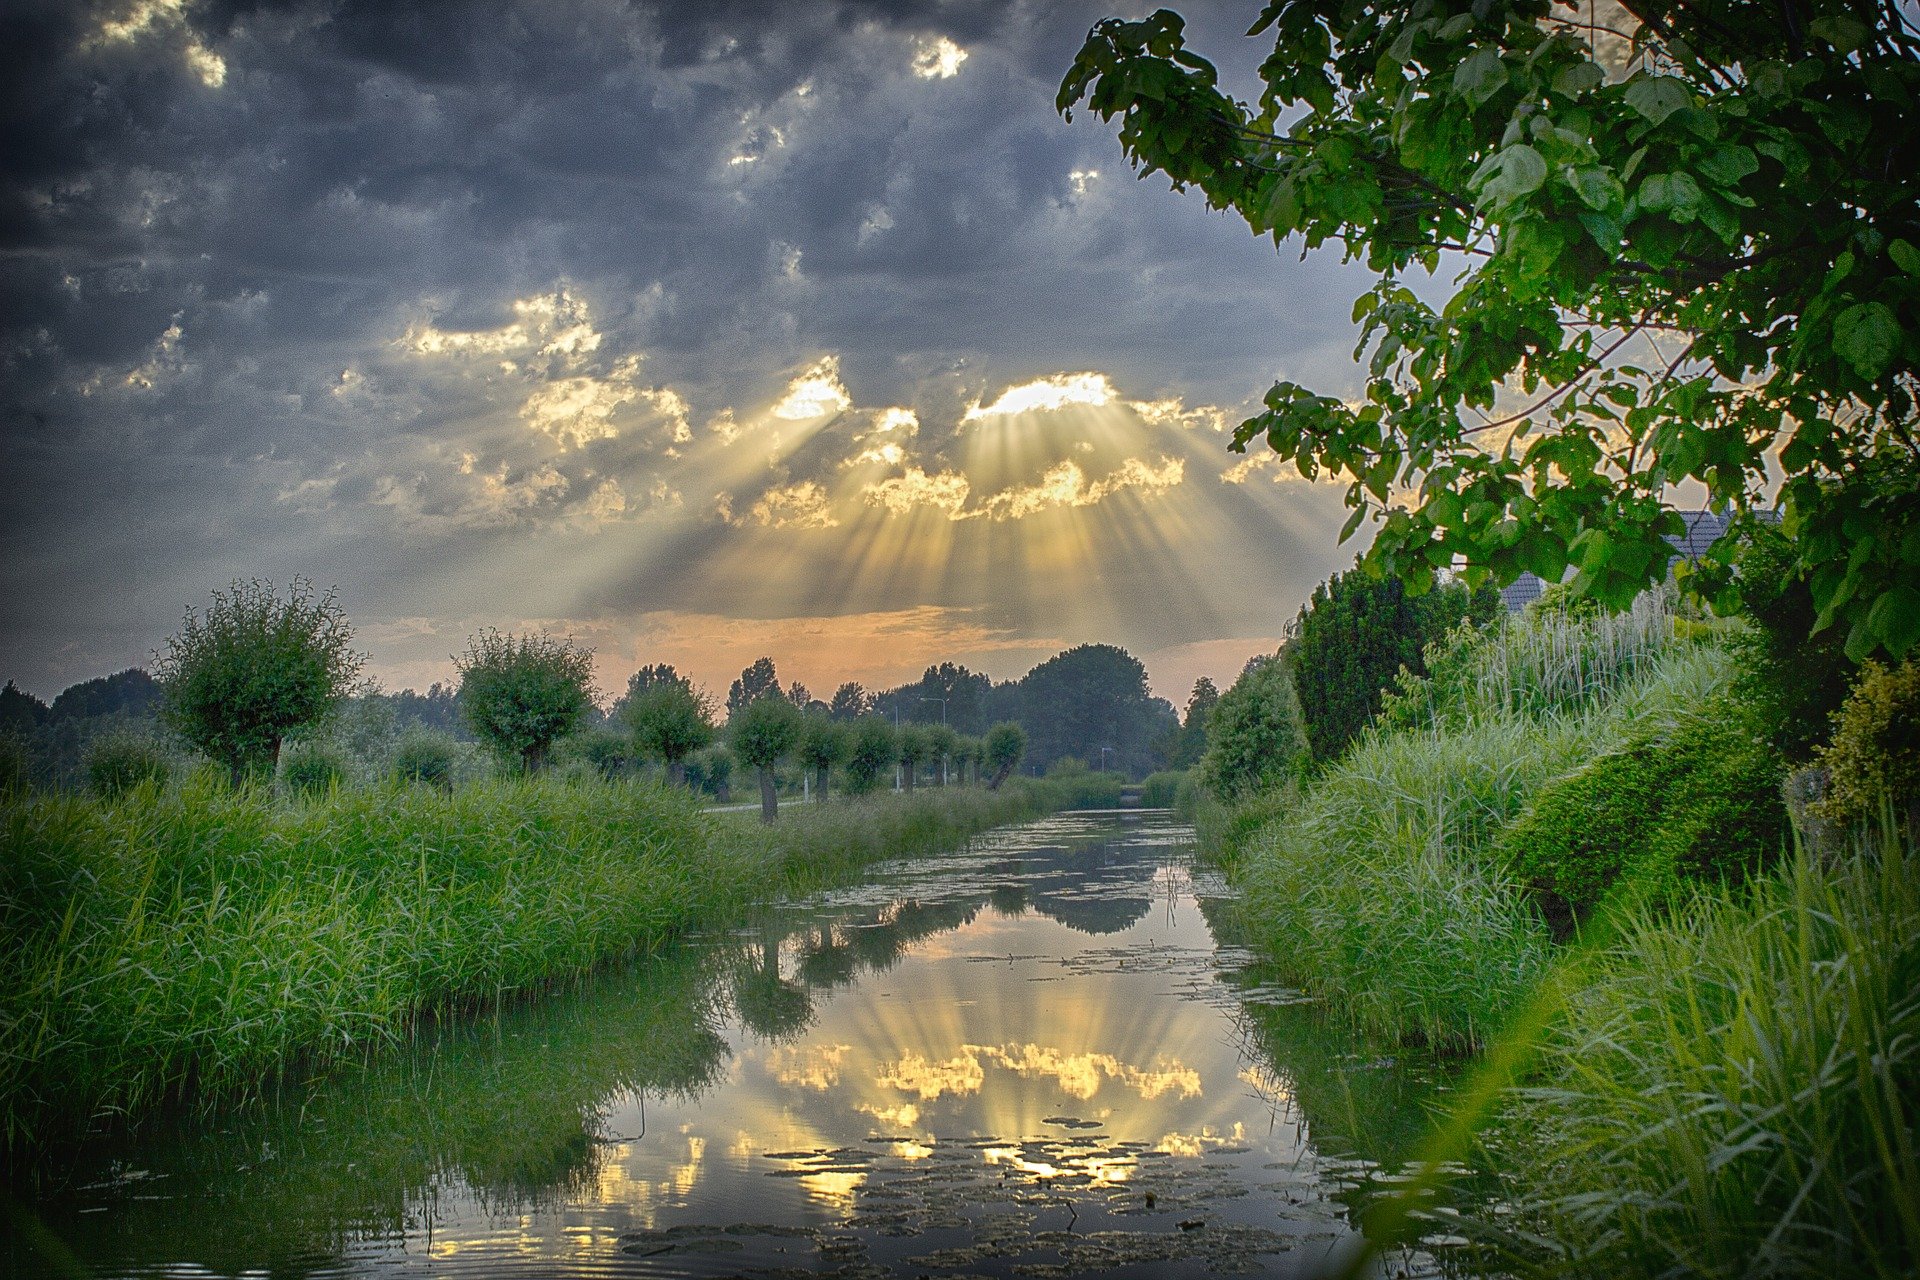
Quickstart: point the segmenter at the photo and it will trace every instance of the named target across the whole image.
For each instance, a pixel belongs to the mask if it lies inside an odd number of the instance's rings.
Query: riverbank
[[[1908,1275],[1920,1255],[1915,1130],[1920,1110],[1920,906],[1911,841],[1889,828],[1817,858],[1796,848],[1779,797],[1784,770],[1743,700],[1725,635],[1668,615],[1652,598],[1624,618],[1527,615],[1460,642],[1390,696],[1379,723],[1334,764],[1234,807],[1201,796],[1196,824],[1243,894],[1241,913],[1256,946],[1335,1018],[1395,1052],[1409,1045],[1473,1061],[1452,1135],[1430,1153],[1439,1161],[1466,1157],[1474,1132],[1512,1215],[1462,1226],[1488,1243],[1488,1268],[1525,1274]]]
[[[0,957],[0,1145],[12,1156],[106,1116],[132,1116],[169,1097],[244,1098],[285,1067],[320,1068],[396,1041],[421,1015],[486,1001],[662,945],[682,931],[725,921],[758,903],[825,883],[875,858],[950,849],[982,829],[1101,799],[1073,780],[1011,780],[1003,789],[936,788],[789,810],[772,828],[740,815],[704,815],[688,793],[644,785],[571,784],[546,779],[487,782],[448,793],[424,786],[347,791],[307,802],[195,783],[163,793],[140,789],[112,802],[53,794],[14,798],[0,814],[0,925],[10,945]]]

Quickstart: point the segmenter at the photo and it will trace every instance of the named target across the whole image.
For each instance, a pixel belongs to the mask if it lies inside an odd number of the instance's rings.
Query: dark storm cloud
[[[1053,88],[1106,0],[1082,4],[219,4],[148,0],[86,6],[49,0],[10,4],[0,16],[0,75],[9,143],[0,162],[0,444],[11,478],[0,645],[7,672],[42,690],[145,654],[185,602],[236,573],[339,577],[351,605],[375,617],[493,591],[501,555],[526,555],[530,531],[577,531],[621,502],[620,520],[685,518],[671,537],[694,549],[724,536],[686,472],[718,414],[757,412],[823,353],[832,353],[856,407],[914,406],[923,420],[915,457],[938,465],[966,404],[1009,384],[1069,369],[1109,370],[1131,395],[1236,404],[1280,370],[1338,388],[1352,284],[1332,263],[1283,264],[1240,225],[1128,174],[1108,126],[1054,115]],[[794,457],[731,484],[744,503],[765,488],[835,474],[852,419]],[[516,305],[560,298],[592,333],[591,349],[543,354],[562,324],[510,343]],[[1245,77],[1245,5],[1192,14],[1196,44],[1230,52]],[[532,585],[502,613],[554,617],[594,591]],[[692,599],[685,574],[624,584],[620,597]],[[428,353],[408,341],[424,333],[494,335],[493,344]],[[943,40],[966,56],[951,76],[916,74],[937,67]]]

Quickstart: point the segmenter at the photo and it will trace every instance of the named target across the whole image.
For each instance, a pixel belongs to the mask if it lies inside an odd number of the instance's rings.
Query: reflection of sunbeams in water
[[[1030,1265],[1093,1273],[1130,1261],[1215,1270],[1291,1265],[1345,1233],[1351,1190],[1390,1173],[1355,1155],[1318,1153],[1305,1139],[1308,1114],[1355,1134],[1379,1119],[1387,1068],[1353,1071],[1327,1033],[1252,1008],[1298,998],[1237,975],[1245,955],[1215,946],[1201,896],[1219,891],[1216,873],[1188,866],[1171,818],[1062,816],[983,838],[971,852],[875,868],[870,882],[777,912],[754,930],[703,942],[677,966],[641,966],[630,981],[593,981],[444,1036],[459,1054],[423,1052],[319,1089],[235,1150],[203,1137],[142,1158],[159,1180],[126,1183],[128,1197],[195,1187],[196,1203],[246,1205],[249,1233],[234,1234],[231,1212],[208,1221],[219,1246],[189,1243],[187,1202],[132,1200],[85,1223],[114,1226],[117,1250],[88,1255],[103,1271],[151,1271],[192,1261],[229,1275],[294,1252],[343,1257],[345,1269],[468,1274],[603,1267],[657,1274],[742,1274],[799,1267],[822,1275],[957,1269],[1003,1274]],[[1105,900],[1145,904],[1106,914],[1087,910]]]

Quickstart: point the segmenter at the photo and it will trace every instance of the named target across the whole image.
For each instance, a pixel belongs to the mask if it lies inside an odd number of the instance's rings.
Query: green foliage
[[[685,758],[713,742],[715,732],[711,700],[689,682],[677,677],[656,679],[636,690],[632,681],[619,715],[631,729],[640,752],[665,762],[676,783],[683,776]]]
[[[279,772],[279,780],[292,793],[306,797],[325,796],[342,787],[349,778],[349,764],[339,749],[325,741],[303,740],[293,744],[282,754]]]
[[[1107,746],[1109,763],[1132,775],[1145,774],[1153,765],[1152,744],[1179,723],[1171,705],[1150,695],[1144,666],[1124,649],[1104,644],[1086,644],[1062,652],[1033,668],[1020,682],[1021,721],[1029,734],[1029,753],[1042,769],[1062,754],[1098,761]]]
[[[857,682],[848,681],[837,687],[829,703],[829,713],[834,720],[841,722],[853,722],[873,711],[873,695]]]
[[[14,681],[8,680],[0,689],[0,732],[22,738],[50,719],[50,710],[40,699],[18,688]]]
[[[894,739],[895,760],[901,767],[901,775],[905,789],[909,791],[914,790],[921,765],[932,756],[933,742],[927,725],[904,724],[898,727]]]
[[[1380,711],[1384,694],[1404,667],[1415,677],[1425,674],[1424,650],[1463,623],[1484,627],[1501,614],[1499,594],[1486,586],[1476,591],[1452,581],[1417,596],[1410,595],[1399,579],[1379,579],[1356,567],[1317,587],[1299,615],[1287,650],[1312,759],[1321,764],[1336,759]]]
[[[1790,540],[1776,529],[1761,527],[1743,544],[1734,566],[1733,584],[1750,627],[1734,641],[1743,666],[1739,682],[1743,698],[1758,708],[1776,746],[1794,763],[1808,762],[1831,733],[1831,720],[1846,698],[1859,667],[1844,652],[1845,635],[1833,629],[1813,633],[1818,613],[1810,587],[1796,574],[1797,555]]]
[[[1253,660],[1219,701],[1209,717],[1209,747],[1199,766],[1202,779],[1217,796],[1233,801],[1279,785],[1302,772],[1308,760],[1308,744],[1289,663],[1284,656],[1278,655]]]
[[[985,764],[988,771],[988,787],[997,790],[1020,763],[1026,752],[1028,741],[1026,731],[1020,725],[1010,722],[1000,722],[990,727],[985,738]]]
[[[1789,833],[1781,793],[1785,765],[1768,745],[1747,708],[1722,695],[1670,725],[1640,730],[1621,746],[1542,788],[1526,812],[1502,831],[1494,858],[1541,897],[1553,918],[1583,915],[1624,878],[1650,899],[1673,900],[1688,881],[1738,882],[1778,856]]]
[[[392,771],[395,778],[404,783],[420,783],[448,790],[453,785],[456,754],[456,744],[450,735],[416,726],[403,732],[394,750],[392,761]]]
[[[465,720],[479,738],[504,759],[514,762],[524,773],[539,771],[554,741],[578,728],[592,707],[593,651],[588,647],[542,633],[519,637],[488,629],[470,639],[466,652],[454,658],[460,678],[459,700]]]
[[[1509,1217],[1488,1227],[1510,1241],[1555,1239],[1563,1252],[1528,1248],[1517,1261],[1530,1273],[1591,1276],[1911,1276],[1920,1261],[1920,1169],[1912,1142],[1920,1064],[1920,871],[1911,843],[1888,839],[1829,865],[1802,853],[1740,890],[1707,892],[1674,911],[1645,906],[1627,912],[1614,944],[1588,958],[1548,1033],[1534,1082],[1510,1096],[1493,1142],[1526,1233]]]
[[[774,663],[771,657],[761,657],[743,670],[740,677],[731,683],[726,702],[729,721],[749,704],[768,695],[783,696]]]
[[[1186,770],[1169,770],[1152,773],[1143,782],[1141,792],[1141,805],[1147,808],[1173,808],[1181,785],[1189,777]]]
[[[851,747],[851,732],[846,725],[832,719],[830,711],[816,708],[806,714],[796,753],[803,765],[815,772],[822,797],[826,795],[832,769],[846,760]]]
[[[773,770],[776,764],[793,753],[800,740],[803,724],[803,713],[775,687],[747,703],[729,718],[728,733],[730,747],[739,760],[757,770],[763,820],[771,824],[777,817],[777,797]]]
[[[1174,770],[1185,770],[1197,765],[1204,754],[1208,743],[1207,730],[1208,720],[1221,695],[1211,677],[1202,676],[1197,678],[1191,692],[1180,727],[1165,761]]]
[[[1063,113],[1082,103],[1118,126],[1121,145],[1141,173],[1160,171],[1279,243],[1298,233],[1308,249],[1337,241],[1377,277],[1353,308],[1367,380],[1362,395],[1333,397],[1282,381],[1233,436],[1236,450],[1262,439],[1310,479],[1323,472],[1347,480],[1348,535],[1370,516],[1377,522],[1368,562],[1417,590],[1459,558],[1503,583],[1528,569],[1553,582],[1571,565],[1574,589],[1620,608],[1665,576],[1681,521],[1663,502],[1672,485],[1697,481],[1711,505],[1742,510],[1783,471],[1782,503],[1819,626],[1838,629],[1851,656],[1902,655],[1920,639],[1920,471],[1911,440],[1920,322],[1913,103],[1920,94],[1920,42],[1900,5],[1811,0],[1786,12],[1758,1],[1629,9],[1632,48],[1622,59],[1576,5],[1398,5],[1347,0],[1275,0],[1252,28],[1274,40],[1255,103],[1224,94],[1213,66],[1187,49],[1178,14],[1097,23],[1059,89]],[[1460,259],[1470,264],[1443,305],[1408,280]],[[1493,417],[1504,392],[1526,397],[1518,413]],[[1674,330],[1678,345],[1657,349],[1644,335]]]
[[[579,762],[601,781],[614,781],[631,775],[638,763],[638,754],[633,736],[607,725],[591,725],[569,735],[558,743],[556,754]]]
[[[867,714],[852,722],[845,770],[848,790],[856,794],[866,793],[876,788],[884,777],[889,777],[896,755],[893,726],[883,716]]]
[[[120,730],[97,735],[89,743],[84,756],[84,765],[90,788],[103,797],[114,797],[144,784],[164,789],[171,775],[171,759],[165,746],[149,734]]]
[[[928,761],[935,768],[937,778],[944,782],[946,770],[951,768],[960,745],[960,737],[952,728],[944,724],[929,724],[926,728],[928,747]]]
[[[1841,709],[1831,744],[1820,754],[1820,763],[1828,772],[1828,792],[1820,807],[1824,818],[1845,824],[1877,817],[1883,804],[1907,824],[1910,834],[1920,839],[1920,834],[1920,708],[1920,661],[1910,658],[1894,669],[1869,661],[1858,684]]]
[[[163,694],[162,717],[186,741],[228,769],[236,784],[245,774],[272,771],[284,739],[296,731],[314,728],[330,717],[345,698],[365,659],[351,649],[351,630],[331,591],[315,600],[306,581],[296,578],[283,601],[269,582],[235,582],[227,591],[216,591],[204,615],[189,609],[180,631],[166,641],[166,650],[156,656],[155,678]]]
[[[685,780],[690,788],[704,793],[723,803],[731,799],[730,788],[734,761],[731,753],[723,746],[718,744],[689,756],[685,764]]]

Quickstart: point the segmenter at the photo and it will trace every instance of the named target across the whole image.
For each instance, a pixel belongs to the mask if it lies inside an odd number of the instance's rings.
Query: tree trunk
[[[904,762],[903,766],[904,788],[906,792],[911,793],[915,788],[915,774],[917,770],[917,762]]]
[[[830,767],[822,766],[817,773],[817,778],[819,801],[824,802],[828,795],[828,790]]]
[[[529,776],[539,773],[545,765],[546,748],[545,744],[538,744],[527,748],[523,752],[523,772]]]
[[[763,823],[772,824],[777,820],[777,797],[773,770],[766,766],[760,766],[757,770],[761,797],[761,807]]]
[[[675,758],[667,761],[667,773],[669,784],[675,788],[683,788],[685,784],[685,771],[684,760]]]

